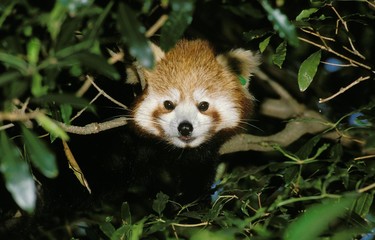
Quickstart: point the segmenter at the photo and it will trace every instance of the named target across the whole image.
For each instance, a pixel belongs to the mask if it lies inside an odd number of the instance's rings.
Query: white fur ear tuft
[[[227,53],[221,54],[217,56],[217,61],[224,67],[241,78],[247,81],[244,85],[247,87],[249,78],[257,69],[261,62],[261,58],[260,55],[249,50],[245,50],[241,48],[232,50]]]
[[[158,46],[155,44],[151,42],[150,45],[152,52],[153,50],[154,57],[156,62],[159,62],[163,57],[164,59],[165,54],[163,50]]]

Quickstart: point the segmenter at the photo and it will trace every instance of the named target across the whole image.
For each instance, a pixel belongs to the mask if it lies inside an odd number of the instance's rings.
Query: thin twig
[[[331,8],[335,13],[339,19],[339,20],[343,25],[347,33],[348,32],[349,34],[349,30],[347,24],[347,23],[341,16],[332,4],[326,4],[331,7]],[[356,49],[350,37],[351,36],[348,36],[348,40],[350,45],[352,49],[352,51],[351,52],[348,48],[344,47],[347,50],[363,59],[365,59],[365,57],[357,50]],[[337,29],[336,30],[336,35],[338,31],[338,25],[336,25]]]
[[[357,191],[358,193],[362,193],[370,190],[374,188],[375,188],[375,183],[374,183],[372,184],[371,184],[363,188],[362,188]]]
[[[145,34],[146,37],[148,38],[154,35],[164,24],[168,18],[168,15],[165,14],[163,15],[156,21],[154,25],[149,28]]]
[[[353,65],[351,66],[360,66],[366,69],[371,70],[371,67],[362,63],[359,62],[344,55],[337,52],[331,48],[330,47],[321,45],[310,40],[306,39],[302,37],[298,37],[300,40],[312,45],[313,45],[322,49],[323,50],[327,51],[336,55],[337,56],[342,58],[348,61]]]
[[[321,61],[321,63],[328,65],[342,67],[352,67],[352,65],[350,64],[343,64],[333,63],[329,62]]]
[[[86,77],[86,79],[83,84],[80,88],[75,94],[76,97],[81,97],[85,94],[92,84],[91,85],[91,81],[89,81]]]
[[[320,35],[320,33],[316,33],[312,31],[308,30],[304,28],[302,28],[300,29],[304,32],[320,38],[326,40],[334,42],[337,41],[333,38],[327,37]]]
[[[352,83],[345,87],[343,87],[337,92],[331,96],[323,99],[321,98],[319,99],[319,103],[323,103],[328,101],[334,98],[343,93],[349,89],[363,81],[370,79],[370,76],[366,76],[366,77],[361,76],[356,80],[352,82]]]
[[[207,221],[205,222],[194,224],[185,224],[173,223],[171,224],[172,226],[181,227],[191,228],[196,227],[207,226],[211,224]]]
[[[89,79],[89,80],[94,87],[98,90],[98,92],[102,93],[105,98],[106,96],[106,98],[124,109],[128,109],[129,108],[120,102],[116,100],[109,95],[97,85],[94,81],[93,77],[89,75],[87,75],[87,79]]]
[[[89,106],[87,106],[82,109],[78,112],[77,113],[75,116],[70,119],[70,123],[74,121],[77,118],[92,104],[102,95],[102,92],[100,92],[89,102]]]
[[[82,135],[87,135],[94,134],[111,129],[122,126],[126,125],[128,120],[126,117],[120,117],[115,119],[100,123],[91,123],[84,126],[79,126],[67,125],[63,123],[59,122],[56,123],[61,127],[61,128],[67,132]]]
[[[0,112],[0,121],[12,121],[10,122],[19,121],[25,121],[33,119],[34,119],[43,111],[37,110],[34,111],[29,113],[25,113],[14,111],[16,112]]]
[[[10,128],[16,126],[12,123],[7,124],[2,126],[0,126],[0,131],[2,131]]]
[[[362,160],[371,158],[375,158],[375,155],[366,155],[368,156],[363,156],[354,158],[354,160],[359,161],[357,160]]]

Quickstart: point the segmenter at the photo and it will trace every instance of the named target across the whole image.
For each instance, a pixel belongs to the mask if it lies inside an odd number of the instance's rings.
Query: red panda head
[[[237,49],[225,54],[216,56],[212,48],[206,41],[198,40],[191,41],[181,40],[173,49],[166,53],[162,52],[158,47],[152,45],[158,62],[153,70],[144,70],[143,74],[147,85],[142,95],[136,103],[134,109],[134,120],[137,127],[141,132],[158,137],[177,147],[184,148],[188,147],[192,148],[197,147],[208,141],[219,132],[238,130],[252,111],[252,97],[247,89],[248,83],[241,83],[239,78],[248,80],[252,71],[259,65],[259,57],[251,52],[241,49]]]

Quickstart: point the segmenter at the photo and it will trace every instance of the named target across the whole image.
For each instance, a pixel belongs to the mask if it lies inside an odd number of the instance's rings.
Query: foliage
[[[375,168],[374,159],[375,140],[374,89],[374,79],[374,31],[372,24],[375,7],[373,1],[292,1],[199,1],[164,0],[158,1],[106,1],[56,0],[41,4],[37,1],[5,0],[0,4],[0,168],[6,188],[21,209],[30,213],[35,211],[37,195],[35,171],[50,179],[56,177],[59,171],[54,154],[46,144],[59,138],[66,141],[70,138],[63,126],[72,124],[80,110],[95,112],[94,100],[78,94],[89,74],[115,82],[123,79],[125,68],[116,66],[124,60],[115,58],[122,52],[129,60],[132,56],[144,67],[150,68],[155,64],[148,39],[158,41],[164,50],[168,50],[183,36],[190,38],[202,37],[210,40],[219,49],[229,49],[238,46],[253,49],[259,48],[263,55],[262,70],[271,76],[306,107],[321,113],[327,120],[328,129],[324,132],[314,133],[303,137],[290,146],[285,147],[272,142],[273,151],[267,154],[252,151],[232,155],[224,164],[228,169],[220,176],[211,203],[198,207],[194,204],[180,206],[163,193],[158,194],[146,213],[135,206],[125,203],[118,209],[104,210],[99,218],[90,212],[90,223],[95,222],[100,228],[98,235],[111,239],[369,239],[375,238],[374,191]],[[273,134],[284,124],[259,113],[257,126],[265,132],[249,131],[259,135]],[[261,102],[274,96],[269,87],[257,82],[255,77],[251,86],[255,96]],[[339,133],[340,139],[327,138],[331,130]],[[176,214],[168,214],[168,207],[179,208]],[[149,30],[157,26],[156,33]],[[117,53],[112,55],[108,49]],[[347,139],[351,144],[344,144]]]

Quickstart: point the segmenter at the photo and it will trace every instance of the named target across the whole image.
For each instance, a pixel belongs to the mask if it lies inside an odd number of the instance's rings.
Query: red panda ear
[[[143,90],[144,90],[147,84],[147,82],[145,78],[145,72],[147,72],[147,69],[143,68],[141,65],[136,62],[135,61],[132,65],[126,68],[127,78],[126,83],[131,84],[136,84],[140,83]],[[150,41],[150,47],[154,55],[155,62],[159,62],[165,55],[164,51],[158,46]]]
[[[154,55],[155,61],[155,62],[159,62],[163,57],[164,59],[165,53],[160,47],[155,44],[151,42],[150,45],[150,47]]]
[[[219,63],[220,64],[229,71],[233,73],[238,76],[241,80],[245,80],[246,82],[242,84],[244,87],[248,87],[249,78],[257,69],[260,64],[260,55],[249,50],[245,50],[240,48],[238,49],[232,50],[226,53],[218,55],[216,58]]]

